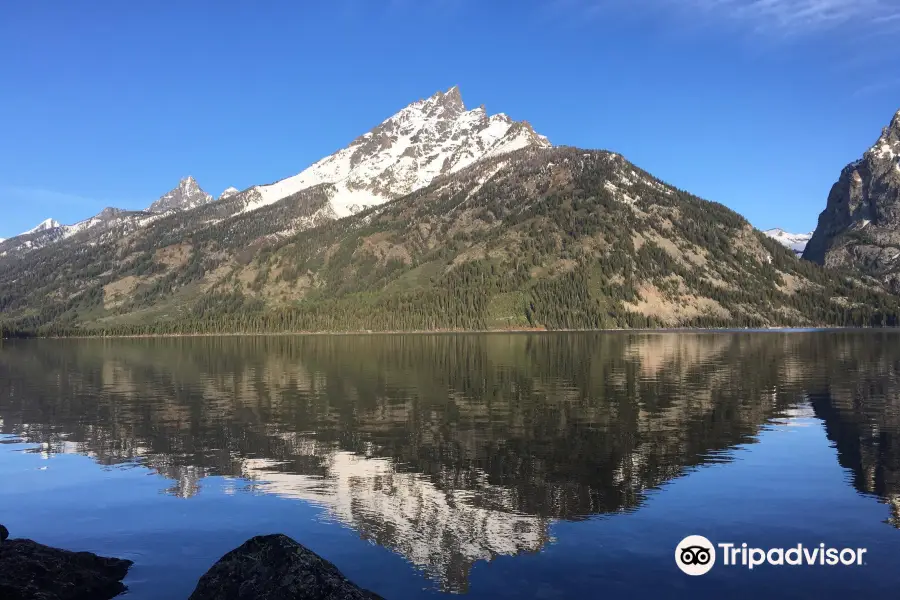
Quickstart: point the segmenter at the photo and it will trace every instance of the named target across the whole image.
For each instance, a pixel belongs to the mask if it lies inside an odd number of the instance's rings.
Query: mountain
[[[900,293],[900,181],[900,111],[898,111],[877,141],[861,158],[845,167],[830,192],[825,209],[820,215],[816,229],[802,256],[811,261],[831,267],[853,268],[878,279],[896,293]]]
[[[107,207],[95,216],[71,225],[60,225],[57,221],[48,220],[29,232],[4,240],[0,240],[0,257],[21,257],[36,250],[68,240],[76,244],[97,244],[103,241],[111,241],[131,233],[136,229],[152,222],[163,215],[140,211],[130,211],[111,207]],[[53,226],[42,226],[50,222]]]
[[[106,207],[97,215],[71,225],[63,225],[52,219],[47,219],[33,229],[18,236],[4,240],[0,239],[0,257],[9,256],[19,256],[77,236],[78,242],[96,244],[104,239],[108,240],[130,234],[135,230],[149,224],[171,211],[187,211],[214,202],[213,197],[202,190],[192,176],[181,180],[178,186],[161,197],[147,209],[137,211]]]
[[[777,241],[784,246],[792,250],[798,257],[802,255],[805,248],[812,234],[803,234],[789,233],[779,228],[774,228],[763,231],[763,233]]]
[[[202,190],[192,176],[182,179],[179,186],[164,195],[144,211],[133,211],[126,227],[120,229],[130,231],[148,224],[147,212],[160,216],[170,210],[187,211],[218,203],[207,214],[209,220],[218,221],[256,210],[301,194],[316,198],[316,209],[301,211],[281,229],[268,232],[286,235],[397,198],[430,183],[435,177],[455,172],[486,157],[499,155],[529,146],[549,147],[551,143],[543,136],[536,134],[527,122],[515,122],[503,114],[488,116],[484,107],[466,111],[459,89],[455,87],[408,106],[341,150],[319,161],[299,174],[272,184],[254,186],[241,192],[231,186],[223,192],[215,203],[213,197]],[[0,256],[26,253],[83,231],[87,228],[78,223],[58,235],[0,247]],[[106,235],[106,230],[94,230],[83,239],[99,234]]]
[[[33,228],[18,235],[24,236],[48,230],[53,229],[60,226],[59,222],[51,218],[43,221]]]
[[[438,177],[429,187],[341,220],[307,221],[308,228],[288,230],[291,223],[311,217],[330,201],[319,186],[260,209],[223,218],[231,208],[216,202],[191,211],[174,211],[122,238],[91,245],[64,241],[65,248],[45,248],[13,261],[0,261],[0,306],[8,329],[66,333],[171,333],[223,331],[404,330],[525,328],[553,329],[675,326],[793,326],[896,323],[900,301],[864,277],[832,272],[802,260],[723,205],[705,201],[661,182],[616,154],[576,149],[532,147],[484,159],[456,173]]]
[[[738,327],[895,324],[900,310],[900,298],[887,294],[875,279],[851,271],[829,270],[803,260],[732,211],[664,183],[615,153],[552,146],[524,123],[465,109],[456,88],[413,104],[347,147],[294,177],[270,186],[259,186],[195,208],[162,212],[109,210],[78,225],[54,228],[54,240],[21,252],[13,239],[0,246],[0,323],[6,330],[51,333],[146,333],[535,328],[555,329],[677,326]],[[341,204],[350,190],[358,204]]]
[[[241,191],[234,187],[227,187],[222,193],[217,200],[221,201],[237,194]]]
[[[189,210],[214,201],[213,197],[201,189],[195,179],[191,176],[182,179],[177,187],[165,194],[148,207],[147,211],[153,213],[164,212],[170,210]]]
[[[299,174],[269,185],[256,186],[242,193],[243,211],[248,211],[272,204],[303,190],[327,183],[328,206],[323,208],[323,215],[340,218],[399,197],[426,186],[438,176],[454,173],[486,157],[496,156],[525,147],[550,147],[548,139],[537,134],[527,122],[515,122],[504,114],[488,115],[483,107],[467,111],[457,86],[445,92],[439,92],[427,99],[413,103],[354,141],[347,147],[317,162]]]

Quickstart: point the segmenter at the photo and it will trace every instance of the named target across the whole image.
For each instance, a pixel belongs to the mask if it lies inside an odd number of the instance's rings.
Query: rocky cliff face
[[[820,215],[817,227],[803,254],[803,258],[831,267],[851,267],[879,279],[895,292],[900,292],[900,186],[900,112],[898,112],[878,140],[860,159],[844,168],[829,195],[826,208]]]

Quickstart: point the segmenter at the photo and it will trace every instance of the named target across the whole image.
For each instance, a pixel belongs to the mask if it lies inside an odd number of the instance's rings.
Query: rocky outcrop
[[[817,227],[803,254],[803,258],[834,268],[852,268],[879,279],[895,292],[900,292],[900,112],[898,112],[875,144],[857,161],[845,167],[830,192],[825,210],[820,215]]]
[[[178,186],[165,194],[152,204],[147,210],[153,213],[164,212],[170,210],[189,210],[214,201],[213,197],[201,189],[196,180],[192,177],[186,177],[181,180]]]
[[[285,535],[256,536],[225,555],[202,576],[189,600],[255,600],[259,598],[270,600],[383,600],[380,596],[357,586],[348,580],[334,565]],[[102,557],[89,552],[75,552],[49,547],[27,539],[8,540],[9,531],[0,524],[0,597],[4,600],[109,600],[127,590],[122,582],[132,564],[130,560]]]
[[[285,535],[277,534],[254,537],[221,558],[200,580],[189,600],[254,600],[260,598],[271,600],[381,600],[380,596],[360,588],[351,582],[332,564]]]
[[[8,532],[5,527],[0,526],[0,596],[5,600],[108,600],[127,590],[122,581],[133,561],[99,556],[89,552],[73,552],[49,547],[27,539],[6,539]]]

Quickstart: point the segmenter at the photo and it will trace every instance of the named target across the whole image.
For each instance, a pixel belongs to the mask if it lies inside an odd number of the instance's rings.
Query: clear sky
[[[241,188],[285,178],[341,147],[413,101],[459,84],[465,103],[529,121],[555,144],[614,150],[669,183],[730,206],[761,228],[780,226],[793,231],[811,231],[841,168],[870,146],[900,106],[900,2],[890,0],[388,0],[146,2],[45,0],[40,2],[6,2],[0,14],[0,237],[12,236],[51,216],[66,224],[91,216],[107,205],[142,209],[189,174],[214,196],[230,185]]]

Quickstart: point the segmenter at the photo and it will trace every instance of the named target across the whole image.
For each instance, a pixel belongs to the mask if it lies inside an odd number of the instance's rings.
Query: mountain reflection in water
[[[551,523],[638,509],[647,493],[699,465],[730,460],[734,446],[754,442],[759,431],[772,420],[811,411],[822,421],[856,489],[890,504],[889,522],[900,528],[900,385],[900,336],[894,333],[841,331],[800,333],[542,334],[171,338],[167,339],[25,341],[0,344],[0,431],[39,444],[37,452],[86,454],[102,465],[133,464],[147,467],[174,481],[167,492],[187,499],[203,492],[204,477],[231,477],[232,493],[251,491],[307,501],[323,506],[332,518],[407,558],[446,590],[466,591],[473,564],[500,556],[541,551],[551,540]]]

